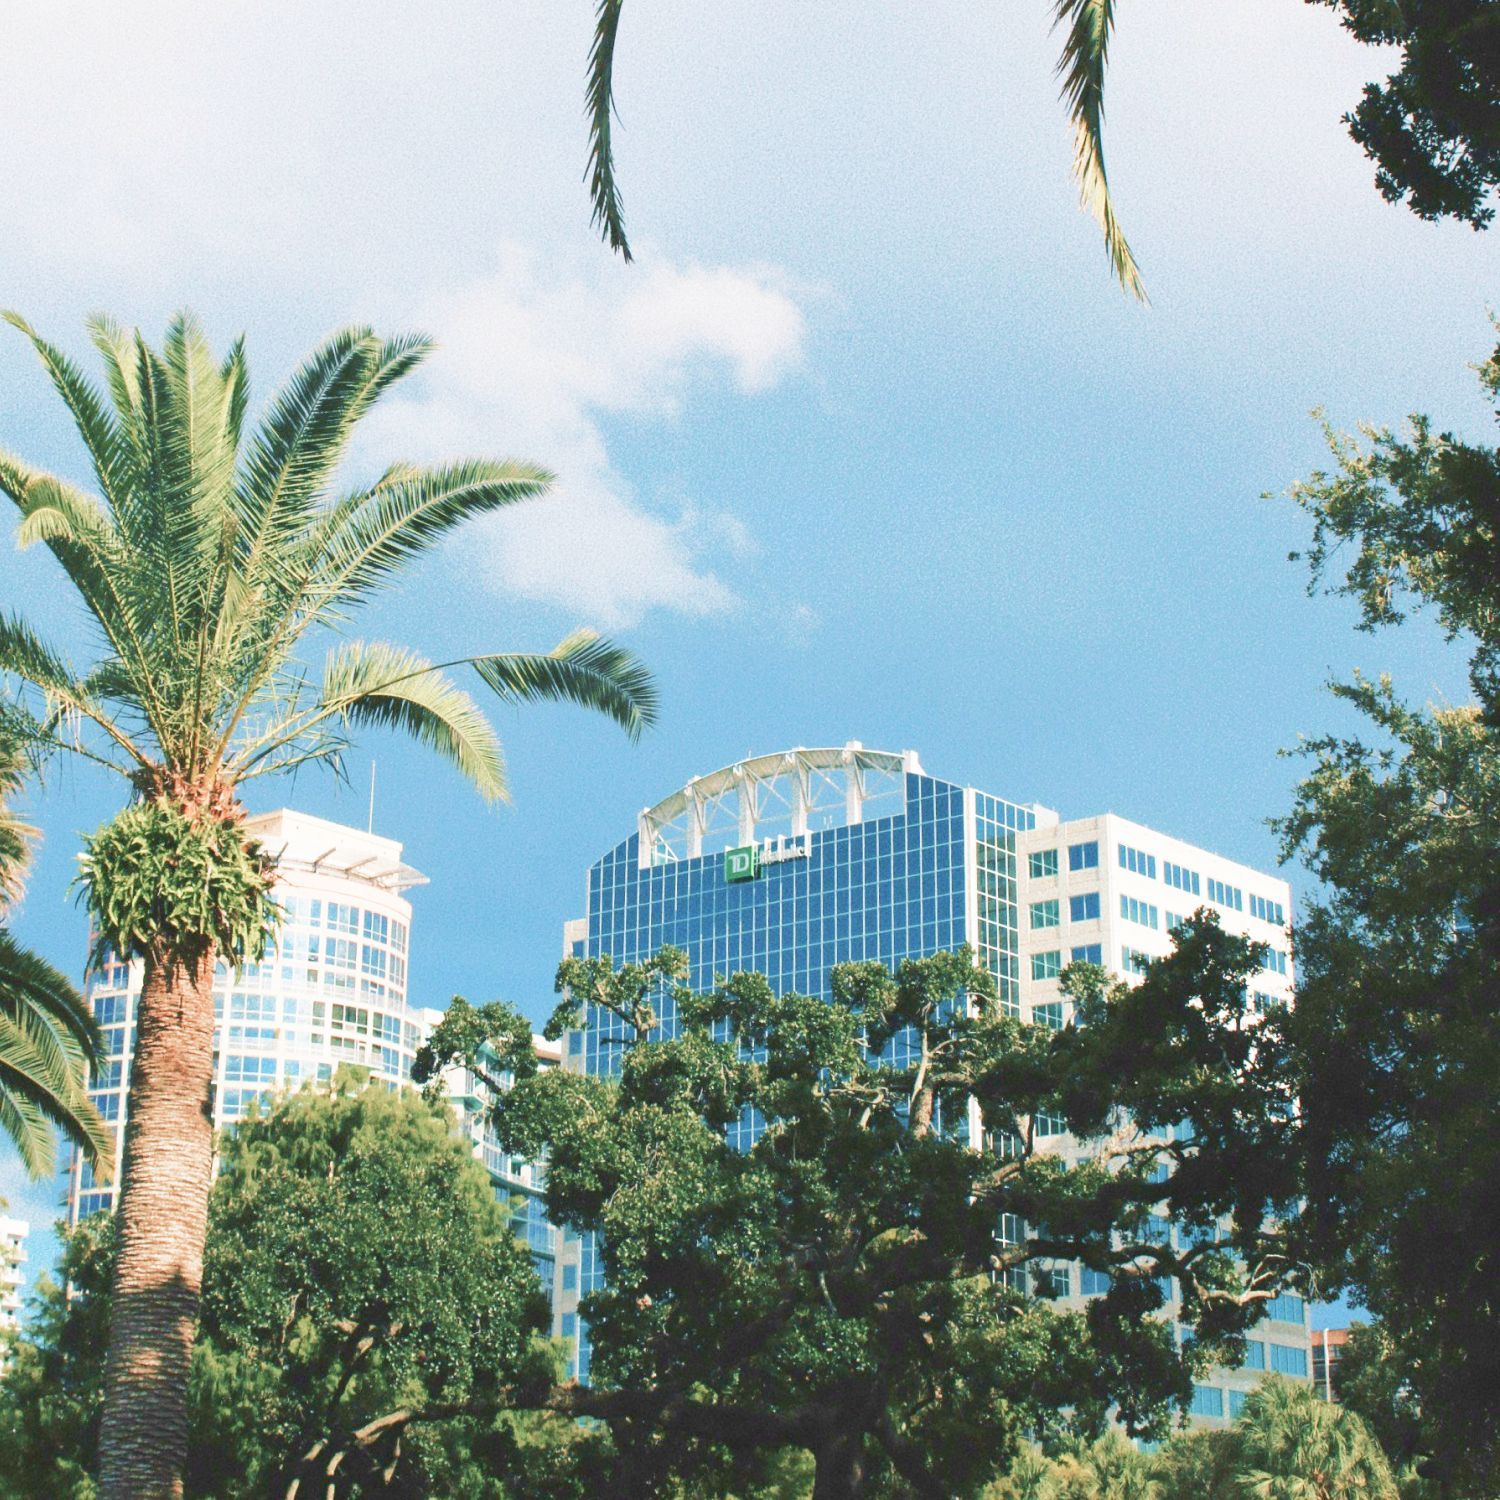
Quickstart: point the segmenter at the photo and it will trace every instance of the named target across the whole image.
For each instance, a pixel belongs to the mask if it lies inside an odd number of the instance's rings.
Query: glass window
[[[567,1293],[576,1292],[578,1283],[578,1268],[576,1264],[567,1263],[562,1266],[561,1274],[562,1282],[562,1290]]]
[[[1043,879],[1057,876],[1059,865],[1057,849],[1031,851],[1028,858],[1029,876],[1033,879]]]
[[[1248,1398],[1248,1393],[1241,1390],[1232,1389],[1228,1392],[1229,1400],[1229,1414],[1231,1418],[1237,1419],[1243,1414]]]
[[[1099,863],[1098,841],[1089,841],[1069,846],[1069,869],[1074,872],[1097,868]]]
[[[1106,1294],[1110,1290],[1111,1279],[1107,1273],[1083,1267],[1080,1276],[1080,1293],[1085,1296]]]
[[[1210,877],[1208,881],[1208,899],[1215,904],[1237,911],[1243,910],[1243,894],[1240,889]]]
[[[1264,1341],[1249,1339],[1246,1343],[1246,1352],[1242,1367],[1249,1370],[1262,1371],[1266,1370],[1266,1351]]]
[[[1122,844],[1118,846],[1119,865],[1131,872],[1154,879],[1156,875],[1156,863],[1155,856]]]
[[[1147,972],[1151,959],[1145,952],[1125,946],[1122,950],[1121,966],[1128,974],[1143,975]]]
[[[1191,1403],[1189,1409],[1192,1415],[1203,1417],[1222,1417],[1224,1413],[1224,1394],[1221,1388],[1194,1383]]]
[[[1059,1298],[1071,1296],[1071,1272],[1069,1266],[1063,1265],[1036,1269],[1035,1291],[1037,1295],[1046,1298]]]
[[[1277,902],[1252,894],[1249,899],[1250,912],[1252,916],[1277,926],[1285,926],[1285,915],[1283,906]]]
[[[1061,973],[1061,960],[1060,949],[1031,954],[1031,978],[1036,981],[1055,978]]]
[[[1102,945],[1096,943],[1072,947],[1070,953],[1070,961],[1076,963],[1090,963],[1099,965],[1103,964]]]
[[[1158,910],[1155,905],[1139,900],[1135,896],[1121,895],[1120,900],[1120,909],[1122,918],[1154,929],[1158,928]]]
[[[1292,1293],[1283,1293],[1265,1303],[1265,1316],[1282,1321],[1300,1323],[1304,1322],[1305,1304],[1302,1297]]]
[[[1281,1345],[1273,1342],[1269,1344],[1270,1365],[1273,1372],[1296,1377],[1306,1377],[1308,1372],[1307,1350],[1301,1347]]]
[[[1099,893],[1096,891],[1070,897],[1070,920],[1077,922],[1099,919],[1101,912]]]
[[[1056,928],[1060,922],[1060,904],[1057,898],[1030,903],[1030,925],[1033,930]]]
[[[1195,896],[1201,894],[1199,873],[1169,861],[1163,861],[1163,879],[1172,887]]]
[[[100,1026],[109,1026],[125,1022],[127,996],[115,995],[95,999],[93,1003],[94,1016]]]
[[[1053,1030],[1062,1030],[1065,1024],[1064,1005],[1060,1000],[1033,1006],[1032,1017],[1033,1024],[1045,1026]]]

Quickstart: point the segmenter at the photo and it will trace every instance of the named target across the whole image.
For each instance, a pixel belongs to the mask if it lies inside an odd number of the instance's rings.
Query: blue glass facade
[[[752,970],[764,974],[775,989],[827,996],[829,970],[840,962],[873,958],[889,966],[972,942],[1003,982],[1013,1005],[1018,964],[1014,832],[1030,825],[1030,811],[921,774],[907,773],[904,812],[805,834],[806,855],[763,865],[757,879],[728,882],[722,852],[643,865],[639,834],[631,835],[589,871],[586,955],[609,955],[618,963],[640,961],[667,943],[684,949],[690,957],[692,988],[709,989],[717,976]],[[593,1074],[618,1068],[620,1021],[595,1011],[583,1042],[583,1067]],[[661,1019],[668,1034],[676,1023],[670,1012]]]
[[[644,862],[639,831],[612,849],[589,871],[586,935],[573,950],[589,957],[608,955],[618,964],[643,960],[667,943],[685,949],[691,963],[690,986],[701,991],[736,971],[760,971],[777,991],[827,996],[830,969],[845,961],[873,959],[893,968],[902,961],[972,944],[999,981],[1002,1003],[1019,1014],[1016,831],[1033,826],[1032,811],[919,773],[906,772],[902,811],[806,832],[793,841],[806,854],[763,864],[756,879],[729,881],[722,849],[685,858],[664,857],[659,848]],[[589,1074],[618,1071],[623,1022],[594,1007],[585,1033],[566,1048]],[[580,1295],[602,1286],[602,1269],[593,1235],[582,1236]],[[570,1326],[580,1377],[586,1379],[589,1357],[588,1327],[581,1317]],[[753,1119],[730,1133],[746,1145],[756,1132]],[[660,1031],[671,1035],[677,1022],[668,999]]]

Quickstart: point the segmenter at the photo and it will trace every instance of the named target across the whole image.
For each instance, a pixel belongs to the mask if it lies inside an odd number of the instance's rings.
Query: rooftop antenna
[[[373,833],[373,820],[375,796],[376,770],[376,760],[372,757],[370,776],[369,805],[367,824],[367,833]]]

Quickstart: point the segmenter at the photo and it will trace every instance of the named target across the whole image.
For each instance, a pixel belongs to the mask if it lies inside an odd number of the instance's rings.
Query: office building
[[[284,914],[275,950],[237,975],[221,961],[215,977],[216,1038],[213,1101],[215,1127],[231,1125],[277,1089],[295,1087],[304,1079],[329,1079],[341,1061],[367,1067],[376,1078],[395,1085],[408,1079],[415,1052],[436,1014],[408,1006],[407,987],[412,911],[404,892],[426,879],[402,861],[401,843],[284,808],[247,820],[246,829],[277,861],[275,896]],[[85,991],[105,1039],[107,1060],[91,1081],[90,1096],[116,1134],[116,1182],[123,1137],[142,964],[109,962],[90,973]],[[70,1176],[69,1221],[114,1204],[114,1187],[96,1184],[91,1166],[75,1157]]]
[[[1338,1400],[1335,1383],[1338,1364],[1345,1352],[1349,1336],[1349,1329],[1313,1330],[1311,1334],[1311,1367],[1314,1386],[1326,1401],[1334,1402]]]
[[[284,913],[275,951],[236,976],[224,962],[218,966],[214,995],[218,1024],[214,1063],[214,1121],[217,1128],[233,1124],[279,1089],[295,1088],[305,1080],[330,1080],[339,1063],[354,1063],[392,1087],[408,1083],[415,1053],[442,1013],[408,1003],[412,908],[404,893],[426,879],[403,862],[400,842],[285,809],[247,820],[247,829],[277,860],[276,898]],[[554,1283],[555,1234],[541,1209],[542,1168],[502,1152],[483,1116],[482,1087],[472,1073],[453,1068],[446,1079],[459,1124],[472,1141],[550,1293]],[[107,1061],[91,1082],[91,1098],[116,1131],[117,1173],[127,1106],[135,1010],[142,982],[141,963],[107,963],[88,978],[88,998],[106,1039]],[[69,1220],[114,1205],[114,1188],[97,1185],[91,1167],[75,1158],[70,1175]],[[556,1065],[559,1049],[539,1037],[535,1040],[542,1066]]]
[[[694,780],[639,814],[631,831],[588,870],[585,913],[564,928],[567,952],[636,962],[668,943],[688,952],[693,988],[711,988],[716,974],[760,970],[775,988],[827,996],[829,969],[838,962],[875,958],[888,966],[969,943],[996,978],[1001,1006],[1019,1018],[1061,1027],[1069,1010],[1057,979],[1068,963],[1084,959],[1128,979],[1169,948],[1173,923],[1204,905],[1217,913],[1225,928],[1268,943],[1266,967],[1251,988],[1259,1005],[1290,996],[1293,977],[1289,942],[1290,890],[1284,881],[1111,814],[1067,821],[1039,804],[1014,802],[926,774],[915,752],[876,752],[855,742],[832,749],[796,749],[746,760]],[[1194,1414],[1208,1421],[1234,1416],[1262,1368],[1307,1378],[1308,1338],[1301,1298],[1279,1297],[1252,1342],[1247,1368],[1206,1381],[1195,1395]],[[588,1373],[588,1338],[577,1317],[577,1299],[602,1284],[596,1245],[564,1236],[556,1303],[563,1334],[576,1334],[580,1373]],[[622,1022],[595,1013],[587,1030],[567,1037],[563,1065],[596,1074],[618,1069]],[[1054,1286],[1074,1303],[1097,1291],[1073,1265],[1053,1271]],[[1085,1147],[1058,1132],[1058,1154],[1082,1154]],[[668,1003],[664,1029],[676,1025]]]
[[[25,1243],[30,1231],[29,1223],[0,1214],[0,1330],[14,1330],[18,1325],[22,1302],[22,1291],[24,1284],[24,1264],[27,1258]],[[3,1351],[0,1351],[0,1368],[3,1368]]]

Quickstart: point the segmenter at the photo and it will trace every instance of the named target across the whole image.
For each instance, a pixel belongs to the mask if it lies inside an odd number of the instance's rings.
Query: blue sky
[[[1110,83],[1107,151],[1119,204],[1154,302],[1135,306],[1110,283],[1095,228],[1077,210],[1044,4],[896,3],[859,11],[774,0],[644,0],[626,13],[618,59],[619,161],[638,262],[624,267],[592,239],[584,194],[581,90],[591,5],[324,3],[61,5],[13,16],[0,68],[0,177],[8,203],[0,299],[82,354],[82,318],[100,307],[157,335],[176,306],[196,307],[220,343],[244,329],[263,395],[323,333],[348,320],[432,332],[442,346],[424,373],[372,423],[353,468],[401,457],[518,454],[559,472],[557,497],[458,539],[358,622],[359,633],[445,653],[549,645],[577,623],[600,624],[641,652],[661,683],[663,722],[639,745],[567,708],[499,712],[516,800],[487,812],[452,774],[398,743],[372,739],[351,759],[349,787],[315,775],[256,799],[362,820],[371,753],[378,759],[377,822],[432,879],[415,897],[413,999],[506,997],[544,1015],[563,919],[581,910],[583,872],[646,804],[744,753],[846,741],[919,750],[930,772],[1079,816],[1110,809],[1266,867],[1296,769],[1277,750],[1342,721],[1321,685],[1355,667],[1392,670],[1413,697],[1464,694],[1461,662],[1427,629],[1360,637],[1345,604],[1309,598],[1288,555],[1307,529],[1281,491],[1322,460],[1314,404],[1344,424],[1421,409],[1479,436],[1490,420],[1468,363],[1488,353],[1497,241],[1386,206],[1338,119],[1385,60],[1345,39],[1329,11],[1290,0],[1215,6],[1172,0],[1123,8]],[[67,895],[79,838],[121,804],[120,788],[61,765],[32,809],[47,839],[16,929],[61,966],[79,970],[86,925]],[[0,339],[0,445],[79,476],[69,428],[18,337]],[[0,596],[82,652],[87,638],[45,559],[0,549]],[[53,1189],[27,1188],[5,1161],[0,1190],[40,1227],[52,1216]]]

